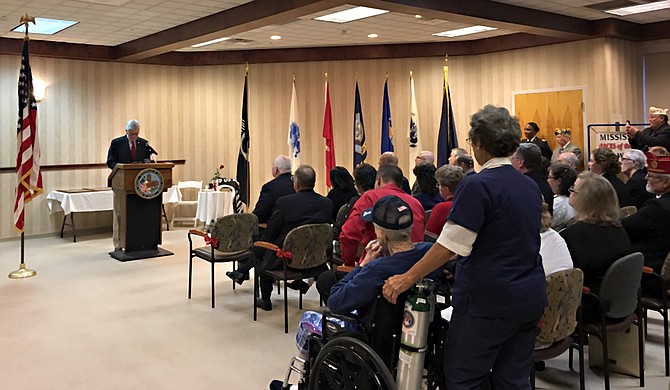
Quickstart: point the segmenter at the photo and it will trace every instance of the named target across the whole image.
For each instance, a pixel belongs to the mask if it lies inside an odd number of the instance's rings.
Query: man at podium
[[[140,124],[136,119],[132,119],[127,122],[125,130],[126,135],[113,139],[108,152],[107,161],[108,168],[113,169],[119,163],[148,162],[151,158],[151,154],[155,152],[146,139],[139,138]],[[113,223],[113,241],[115,250],[120,250],[119,228],[120,210],[120,204],[121,200],[116,195],[114,198]]]

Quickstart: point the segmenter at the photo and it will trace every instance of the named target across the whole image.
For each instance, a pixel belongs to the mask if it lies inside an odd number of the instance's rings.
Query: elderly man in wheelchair
[[[270,389],[345,389],[349,388],[368,389],[417,388],[423,379],[424,357],[428,372],[427,387],[433,389],[441,385],[442,368],[441,357],[443,335],[446,329],[435,306],[434,289],[441,279],[443,270],[437,270],[393,304],[381,297],[382,287],[386,279],[394,275],[404,273],[423,257],[432,244],[428,243],[412,243],[410,237],[414,215],[408,204],[396,196],[387,196],[378,200],[372,209],[366,210],[361,217],[374,223],[377,239],[371,242],[366,249],[367,255],[351,272],[333,287],[324,313],[306,312],[301,320],[296,339],[301,355],[292,359],[284,381],[273,381]],[[292,372],[301,375],[297,385],[289,385]],[[391,374],[397,367],[397,384]]]

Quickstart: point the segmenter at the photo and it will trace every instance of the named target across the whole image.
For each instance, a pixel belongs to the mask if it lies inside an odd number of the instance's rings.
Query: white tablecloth
[[[168,190],[162,194],[163,198],[163,204],[172,203],[176,203],[180,201],[180,195],[178,189],[176,185],[172,185]]]
[[[196,214],[197,219],[206,223],[206,224],[216,220],[226,215],[232,214],[234,213],[233,204],[233,194],[229,191],[222,191],[204,190],[199,192],[198,197],[198,202]]]
[[[111,190],[98,191],[76,192],[71,193],[58,191],[50,191],[46,198],[50,214],[63,211],[65,215],[75,212],[83,212],[108,211],[113,209],[113,191]]]

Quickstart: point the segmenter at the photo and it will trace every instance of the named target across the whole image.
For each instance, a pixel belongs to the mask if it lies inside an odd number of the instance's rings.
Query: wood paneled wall
[[[122,135],[126,120],[136,118],[142,125],[142,133],[160,153],[159,159],[186,159],[186,165],[175,168],[175,179],[210,179],[219,163],[225,164],[224,175],[234,177],[239,141],[244,65],[188,67],[91,62],[32,57],[31,62],[34,76],[45,80],[48,86],[45,100],[38,105],[43,164],[104,162],[110,139]],[[271,178],[271,165],[275,155],[288,152],[287,137],[292,77],[295,73],[300,116],[302,151],[301,160],[314,166],[318,173],[317,191],[326,194],[323,134],[324,74],[328,73],[333,114],[336,159],[338,164],[350,168],[352,163],[354,84],[358,77],[368,145],[368,162],[375,165],[380,153],[380,131],[383,85],[387,72],[396,150],[406,175],[410,175],[407,136],[409,120],[409,71],[413,72],[419,109],[419,126],[424,148],[435,150],[442,96],[443,58],[403,59],[315,62],[249,65],[249,127],[251,134],[251,191],[253,202],[262,184]],[[592,40],[477,56],[449,58],[450,83],[459,139],[465,145],[469,115],[488,103],[511,107],[514,92],[572,87],[584,88],[586,104],[586,123],[608,120],[614,115],[637,117],[641,114],[642,88],[642,59],[633,43],[609,39]],[[16,155],[16,88],[20,57],[0,55],[0,127],[4,129],[0,146],[0,166],[14,166]],[[105,185],[107,169],[45,172],[45,192],[57,189]],[[44,195],[27,206],[27,235],[57,232],[62,214],[49,216]],[[15,174],[0,174],[0,238],[16,237],[12,221]],[[110,226],[111,215],[97,213],[93,215],[79,214],[78,227]]]

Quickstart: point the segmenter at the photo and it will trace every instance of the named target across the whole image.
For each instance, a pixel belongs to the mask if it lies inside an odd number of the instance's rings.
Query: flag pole
[[[23,279],[35,276],[36,275],[36,271],[32,269],[27,269],[25,266],[25,234],[23,230],[21,233],[21,246],[20,265],[19,269],[11,272],[7,275],[11,279]],[[29,41],[28,30],[28,25],[30,22],[35,23],[35,18],[26,14],[20,18],[20,23],[25,24],[25,30],[24,41]],[[24,219],[25,217],[25,205],[24,207]]]

